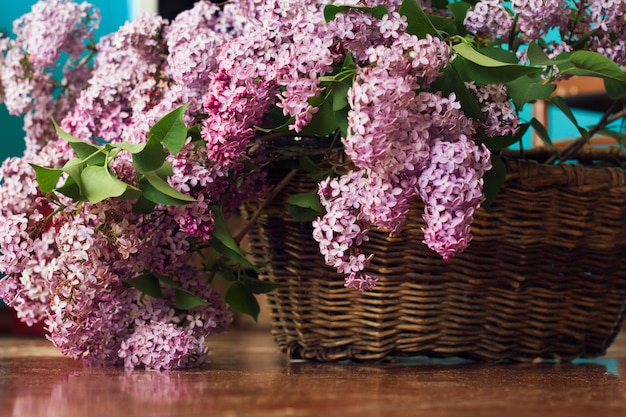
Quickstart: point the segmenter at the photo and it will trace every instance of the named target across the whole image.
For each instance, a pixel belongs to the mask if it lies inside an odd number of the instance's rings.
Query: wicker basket
[[[422,244],[422,207],[416,203],[401,234],[391,238],[382,231],[372,232],[364,250],[375,253],[370,271],[381,279],[373,291],[364,293],[345,288],[343,277],[325,265],[311,234],[311,224],[295,222],[284,212],[282,201],[292,193],[310,191],[317,185],[305,176],[296,177],[261,217],[249,240],[253,253],[259,259],[272,260],[264,278],[279,282],[279,288],[268,296],[273,335],[281,350],[289,357],[330,361],[346,359],[369,360],[392,356],[462,357],[483,360],[529,361],[537,358],[568,359],[603,355],[621,328],[626,300],[626,173],[622,168],[598,166],[598,157],[605,160],[624,159],[618,150],[582,154],[579,164],[544,165],[531,160],[509,159],[507,180],[490,211],[477,210],[473,227],[474,239],[467,251],[446,262]]]

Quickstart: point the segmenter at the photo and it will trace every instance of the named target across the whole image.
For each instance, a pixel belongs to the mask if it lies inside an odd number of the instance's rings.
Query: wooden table
[[[626,334],[622,333],[605,358],[567,363],[515,364],[489,364],[450,360],[416,359],[382,363],[352,363],[330,364],[288,361],[278,352],[268,331],[263,329],[233,330],[209,339],[211,363],[201,369],[169,372],[145,371],[128,372],[118,368],[86,368],[79,362],[63,357],[44,339],[0,338],[0,417],[60,416],[64,417],[199,416],[313,416],[317,417],[382,416],[534,416],[574,416],[597,417],[626,416]]]

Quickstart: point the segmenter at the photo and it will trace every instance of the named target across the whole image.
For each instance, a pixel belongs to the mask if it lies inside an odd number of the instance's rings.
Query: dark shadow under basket
[[[401,234],[391,237],[380,231],[372,232],[363,250],[375,254],[369,271],[381,279],[373,291],[364,293],[345,288],[343,276],[326,266],[311,235],[311,224],[293,221],[282,206],[282,201],[293,193],[311,191],[317,184],[304,176],[296,177],[261,217],[249,240],[255,258],[271,261],[264,277],[277,282],[280,287],[268,296],[271,311],[272,333],[281,350],[289,357],[331,361],[345,359],[368,360],[392,356],[462,357],[483,360],[503,360],[528,361],[536,358],[569,359],[603,355],[621,328],[626,300],[626,172],[619,167],[587,166],[596,160],[596,154],[586,153],[582,164],[543,165],[529,160],[507,159],[508,179],[489,212],[481,209],[476,212],[473,230],[474,238],[468,250],[445,262],[422,243],[422,207],[416,203]],[[604,159],[624,158],[616,151],[599,151]]]

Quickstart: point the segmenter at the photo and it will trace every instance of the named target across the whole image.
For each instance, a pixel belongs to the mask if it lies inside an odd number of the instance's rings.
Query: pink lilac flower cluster
[[[626,20],[623,18],[626,14],[626,2],[619,0],[595,0],[589,2],[589,19],[591,28],[599,30],[592,37],[592,43],[593,49],[603,54],[615,62],[619,65],[626,65]]]
[[[51,128],[50,119],[61,120],[71,107],[73,94],[80,89],[88,74],[80,64],[81,59],[89,52],[92,33],[99,23],[100,17],[98,10],[87,3],[77,4],[72,1],[60,0],[51,0],[35,4],[30,12],[15,21],[13,29],[16,38],[5,40],[0,51],[4,56],[0,72],[0,99],[6,106],[9,112],[14,115],[24,115],[26,150],[26,155],[37,152],[42,145],[54,137],[54,129]],[[60,89],[54,77],[55,71],[64,74]],[[57,94],[61,90],[65,90],[66,94]]]
[[[180,218],[193,217],[197,229],[212,222],[211,214],[201,205],[181,214],[173,208],[159,207],[149,215],[133,214],[130,201],[105,200],[99,203],[76,203],[60,194],[52,201],[39,192],[30,163],[46,166],[60,166],[73,156],[72,148],[52,132],[50,119],[55,118],[70,133],[84,140],[104,140],[114,143],[124,140],[134,143],[145,141],[149,128],[157,119],[180,104],[196,101],[196,115],[207,88],[184,73],[192,74],[205,58],[187,59],[187,70],[181,55],[167,57],[165,43],[181,44],[187,27],[187,38],[219,9],[205,1],[198,4],[194,13],[181,14],[172,25],[155,15],[144,15],[94,44],[90,36],[97,13],[90,6],[55,0],[39,2],[21,21],[17,39],[7,43],[1,70],[4,101],[13,113],[28,112],[39,123],[25,123],[26,136],[36,139],[27,143],[27,151],[22,158],[12,158],[3,163],[0,208],[0,227],[3,231],[0,268],[7,276],[0,281],[0,296],[29,324],[44,320],[51,340],[65,354],[91,365],[123,364],[128,367],[165,368],[184,367],[202,363],[206,354],[205,337],[226,329],[233,316],[209,285],[201,268],[192,266],[189,238],[191,225],[181,229]],[[173,309],[173,295],[166,293],[164,299],[145,298],[138,290],[123,285],[124,281],[139,275],[146,270],[175,277],[181,287],[208,301],[207,305],[184,311]],[[41,67],[30,61],[28,47],[45,51],[32,42],[46,43],[45,56],[52,60],[62,51],[70,55],[85,57],[94,49],[97,54],[92,66],[76,64],[76,72],[81,72],[80,84],[66,88],[55,102],[52,98],[52,74],[38,70],[57,64],[52,61]],[[206,191],[214,200],[224,186],[218,181],[223,171],[193,167],[193,175],[186,175],[178,167],[172,181],[188,189],[216,182],[218,191]],[[117,176],[132,184],[137,176],[128,155],[122,155],[111,166]],[[20,107],[12,97],[13,91],[33,92]],[[204,56],[215,56],[218,50],[207,46]],[[224,39],[229,35],[216,32],[215,38]],[[28,44],[18,35],[29,34]],[[24,83],[38,88],[24,89]],[[176,50],[185,55],[183,46]]]
[[[475,34],[480,37],[488,38],[494,41],[499,38],[505,38],[509,35],[513,22],[513,17],[500,0],[484,0],[475,4],[473,8],[467,12],[464,23],[467,30]]]
[[[626,65],[626,23],[623,17],[626,10],[626,3],[620,0],[587,0],[583,1],[561,0],[512,0],[508,6],[499,0],[483,0],[478,2],[467,12],[464,23],[467,30],[480,38],[486,38],[492,41],[500,40],[507,43],[516,38],[510,32],[514,31],[519,37],[519,41],[526,44],[540,39],[548,56],[553,57],[562,52],[572,51],[572,44],[585,41],[591,50],[601,53],[619,65]],[[518,53],[524,58],[525,49]]]
[[[384,39],[363,52],[363,67],[358,69],[355,80],[348,93],[350,109],[348,116],[349,130],[343,141],[346,153],[359,170],[349,172],[338,179],[326,180],[320,184],[320,195],[326,214],[314,221],[314,236],[327,263],[346,275],[346,285],[363,291],[371,289],[377,281],[366,272],[371,255],[362,253],[358,247],[367,237],[367,231],[373,227],[389,230],[393,234],[400,230],[412,200],[419,194],[427,205],[426,215],[425,243],[446,258],[464,249],[471,238],[469,227],[473,218],[473,212],[482,202],[482,174],[490,168],[488,149],[468,143],[474,132],[470,121],[460,110],[460,105],[452,94],[448,99],[425,91],[438,76],[451,57],[451,52],[445,43],[429,36],[421,40],[404,32],[405,21],[398,14],[391,14],[381,23],[380,34],[373,39]],[[452,168],[451,164],[441,167],[435,144],[448,143],[459,153],[451,161],[468,167],[439,187],[449,187],[444,191],[434,190],[430,183],[420,184],[420,178],[436,179],[436,174]],[[350,16],[357,21],[362,14],[354,13]],[[445,192],[448,198],[436,198]],[[473,166],[464,160],[475,161]],[[388,31],[389,26],[399,30]]]
[[[481,107],[481,111],[485,116],[485,120],[480,122],[486,134],[491,137],[514,135],[519,130],[520,122],[513,104],[507,95],[506,85],[498,84],[478,85],[474,82],[467,82],[466,86],[471,93],[476,97]]]
[[[516,25],[524,41],[533,41],[545,36],[550,29],[554,27],[565,27],[570,18],[568,14],[563,11],[567,9],[568,4],[568,0],[511,0],[511,9],[517,14],[517,21]]]
[[[473,90],[487,115],[483,126],[465,116],[455,95],[428,91],[453,56],[447,43],[430,35],[421,39],[406,33],[407,19],[399,14],[400,1],[386,2],[388,13],[379,19],[362,8],[348,8],[326,24],[323,11],[326,0],[234,0],[220,8],[204,0],[169,22],[154,14],[145,14],[95,43],[90,36],[98,14],[89,6],[58,0],[42,0],[20,24],[20,33],[29,34],[29,40],[3,41],[0,65],[3,99],[14,113],[26,112],[27,153],[2,164],[0,192],[0,268],[7,276],[0,281],[0,295],[29,324],[45,319],[50,340],[67,355],[90,364],[167,369],[202,364],[207,353],[205,338],[226,328],[233,316],[206,279],[203,265],[194,264],[194,248],[211,239],[218,205],[227,217],[243,201],[261,198],[268,193],[263,166],[248,170],[256,153],[264,153],[263,128],[277,128],[277,119],[297,137],[312,123],[330,87],[326,80],[351,57],[351,86],[347,89],[348,127],[340,142],[355,169],[320,182],[319,194],[326,213],[314,221],[313,234],[327,263],[346,275],[346,286],[368,291],[377,280],[366,272],[371,255],[359,249],[371,228],[400,232],[411,202],[420,197],[425,203],[425,243],[446,258],[468,246],[473,213],[482,201],[482,175],[490,168],[489,151],[471,141],[479,127],[496,136],[514,132],[518,124],[498,86],[480,86]],[[145,143],[151,126],[167,113],[185,103],[184,123],[200,127],[200,135],[190,135],[180,152],[167,156],[173,171],[168,184],[196,201],[182,206],[157,205],[150,214],[135,213],[132,200],[110,199],[92,203],[40,192],[30,164],[59,168],[74,156],[72,148],[54,132],[49,121],[53,117],[70,134],[92,143]],[[178,289],[200,297],[208,303],[185,311],[175,308],[176,289],[162,283],[163,298],[150,297],[125,282],[147,272],[174,279]],[[40,59],[57,59],[62,50],[73,60],[60,90],[55,90],[51,73],[40,71]],[[122,151],[108,166],[115,176],[136,187],[139,181],[131,154]],[[32,62],[28,50],[47,37],[52,39]],[[341,1],[336,4],[374,7],[378,1]]]

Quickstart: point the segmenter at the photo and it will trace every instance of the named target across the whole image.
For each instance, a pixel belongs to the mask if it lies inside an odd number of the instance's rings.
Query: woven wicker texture
[[[463,357],[484,360],[503,360],[528,361],[537,358],[569,359],[603,355],[621,327],[626,296],[626,172],[620,168],[587,166],[599,157],[609,160],[623,158],[617,151],[593,151],[582,155],[580,164],[542,165],[532,160],[507,159],[507,180],[490,211],[477,210],[473,227],[474,238],[469,248],[449,261],[444,261],[422,244],[422,207],[416,203],[401,234],[390,238],[384,231],[371,232],[363,250],[375,254],[369,272],[381,279],[373,291],[364,293],[344,288],[343,277],[325,265],[311,234],[311,224],[295,222],[284,210],[282,203],[291,193],[312,191],[317,183],[304,176],[296,177],[264,213],[250,236],[250,245],[256,259],[272,260],[264,277],[279,283],[279,288],[268,296],[273,335],[279,346],[290,358],[306,358],[324,361],[347,359],[367,360],[393,356]]]

